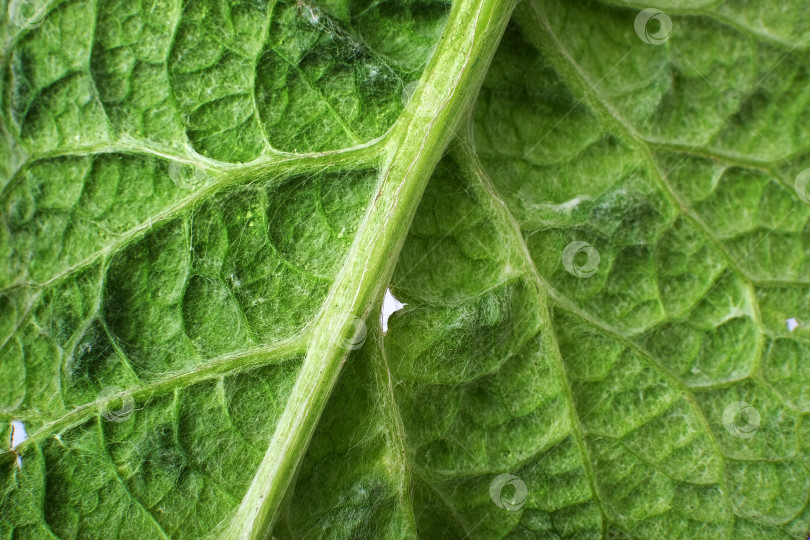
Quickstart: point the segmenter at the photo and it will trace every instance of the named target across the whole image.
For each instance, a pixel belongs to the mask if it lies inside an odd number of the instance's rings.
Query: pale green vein
[[[372,307],[382,296],[427,181],[462,117],[471,105],[514,6],[511,0],[461,1],[454,3],[443,37],[423,74],[423,80],[438,91],[434,94],[419,91],[414,96],[416,111],[432,111],[429,115],[404,114],[388,135],[386,161],[379,188],[344,264],[325,302],[306,358],[264,458],[248,491],[225,533],[226,537],[252,540],[262,538],[272,529],[284,496],[288,490],[348,353],[339,344],[357,329],[350,323],[355,317],[366,320]]]
[[[129,395],[138,403],[153,396],[162,395],[198,382],[219,377],[227,373],[245,371],[255,368],[291,361],[295,356],[304,352],[309,335],[307,328],[305,332],[299,334],[290,339],[267,346],[262,346],[236,353],[230,353],[208,360],[199,367],[188,371],[169,374],[165,378],[110,396],[106,400],[96,401],[79,406],[54,419],[47,423],[17,447],[18,452],[23,452],[25,448],[51,435],[56,434],[79,424],[98,413],[123,395]],[[41,418],[33,413],[2,413],[9,418],[34,420]]]
[[[479,193],[490,214],[498,221],[512,244],[519,247],[522,256],[521,261],[543,307],[542,319],[551,325],[551,319],[546,299],[549,287],[544,281],[535,267],[521,234],[519,225],[511,214],[506,204],[495,190],[469,143],[463,140],[452,146],[453,156]],[[600,493],[589,451],[584,441],[581,424],[575,406],[566,369],[560,354],[556,338],[552,332],[547,339],[553,354],[550,355],[552,368],[561,384],[562,392],[566,403],[572,435],[582,458],[582,462],[593,498],[599,509],[603,523],[608,521],[608,513],[603,503],[603,497]]]

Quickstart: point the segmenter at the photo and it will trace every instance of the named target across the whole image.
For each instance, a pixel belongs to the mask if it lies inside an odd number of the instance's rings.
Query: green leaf
[[[3,11],[0,231],[0,439],[0,533],[7,538],[806,538],[810,531],[810,209],[806,180],[810,177],[810,19],[799,1],[782,6],[704,1],[636,3],[532,0],[492,0],[214,2],[13,1]],[[405,305],[383,324],[382,299],[388,289]]]

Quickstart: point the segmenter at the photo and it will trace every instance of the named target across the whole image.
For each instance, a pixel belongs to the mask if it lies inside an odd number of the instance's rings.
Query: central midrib
[[[515,0],[461,0],[454,3],[442,37],[422,77],[422,86],[411,98],[411,104],[386,137],[386,150],[379,188],[359,229],[351,249],[324,303],[322,311],[314,326],[308,353],[261,464],[244,498],[223,533],[224,537],[255,540],[267,536],[271,531],[283,499],[290,487],[348,353],[340,345],[342,340],[353,335],[355,318],[365,320],[374,304],[382,297],[428,180],[457,127],[472,104],[515,5]]]

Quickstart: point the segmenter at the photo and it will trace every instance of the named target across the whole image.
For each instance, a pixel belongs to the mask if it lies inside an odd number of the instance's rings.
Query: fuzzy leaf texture
[[[806,539],[810,533],[810,13],[802,1],[651,0],[650,5],[618,0],[287,0],[3,0],[0,150],[0,538],[553,539]],[[386,289],[405,305],[388,318],[380,316]]]

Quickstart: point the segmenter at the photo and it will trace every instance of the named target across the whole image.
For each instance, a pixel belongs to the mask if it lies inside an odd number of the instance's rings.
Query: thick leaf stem
[[[374,303],[383,293],[429,177],[464,116],[468,113],[516,2],[512,0],[459,0],[454,3],[442,38],[405,112],[390,132],[385,143],[386,154],[379,187],[354,244],[320,314],[305,361],[267,451],[250,487],[223,536],[227,538],[252,539],[266,538],[270,534],[285,495],[289,489],[349,352],[365,333],[363,324]]]

